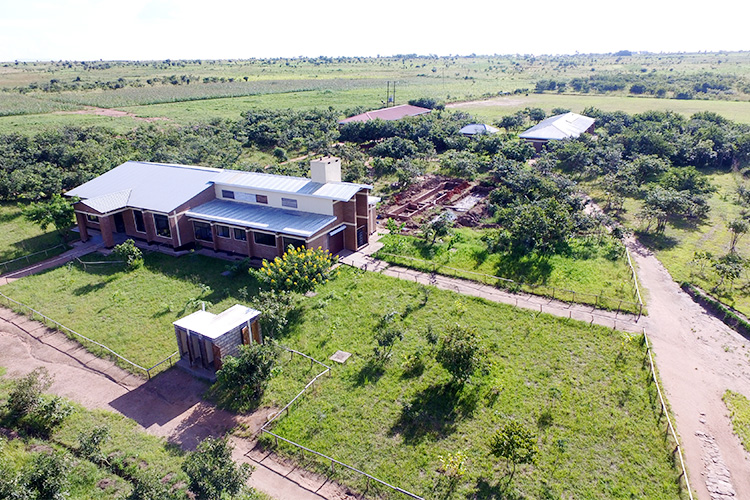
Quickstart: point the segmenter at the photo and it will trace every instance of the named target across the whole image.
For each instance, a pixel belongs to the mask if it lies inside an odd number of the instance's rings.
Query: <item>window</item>
[[[285,198],[281,197],[281,203],[283,207],[294,208],[296,209],[298,205],[297,204],[297,200],[293,199]]]
[[[217,236],[224,238],[229,238],[230,236],[230,229],[228,226],[218,225],[217,224],[216,229]]]
[[[146,232],[144,220],[142,211],[138,210],[133,210],[133,213],[136,230],[138,232],[144,233]]]
[[[247,235],[245,230],[240,228],[234,228],[234,239],[244,241],[248,240],[247,239]]]
[[[222,197],[228,199],[235,199],[235,195],[234,191],[228,190],[222,190],[221,193]]]
[[[171,232],[168,217],[164,215],[157,214],[153,214],[153,218],[157,236],[163,236],[161,237],[171,238]]]
[[[256,203],[264,204],[268,204],[268,197],[265,195],[255,195],[255,199]]]
[[[86,217],[89,222],[98,223],[99,223],[99,217],[95,215],[87,214],[86,213]]]
[[[193,221],[195,239],[205,241],[213,241],[213,236],[210,223],[199,222]]]
[[[290,245],[296,248],[300,248],[304,249],[306,246],[305,240],[293,238],[283,237],[283,243],[284,251],[286,251]]]
[[[254,232],[254,240],[256,244],[264,245],[269,246],[276,246],[276,239],[274,235],[266,233]]]

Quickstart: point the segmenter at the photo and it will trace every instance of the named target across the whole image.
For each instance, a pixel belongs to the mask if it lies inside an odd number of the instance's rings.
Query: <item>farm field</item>
[[[489,253],[486,244],[481,240],[483,233],[469,228],[453,229],[454,236],[450,236],[431,247],[424,240],[404,235],[386,235],[380,240],[385,245],[376,257],[395,264],[430,271],[436,266],[437,272],[448,275],[457,275],[482,282],[482,277],[468,273],[464,274],[445,267],[506,278],[525,284],[521,289],[538,294],[553,295],[560,299],[576,302],[597,304],[601,307],[617,308],[619,300],[636,303],[630,270],[625,256],[621,254],[612,259],[605,256],[607,248],[601,247],[594,238],[584,241],[572,241],[569,254],[552,254],[548,259],[524,257],[517,258],[501,253]],[[637,313],[637,307],[624,305],[623,309]],[[595,296],[609,297],[602,300]],[[484,281],[494,284],[492,279]],[[411,260],[410,257],[424,260]]]
[[[339,348],[354,355],[343,367],[335,366],[332,378],[324,377],[273,429],[282,436],[353,465],[398,486],[432,498],[502,497],[511,498],[575,497],[590,498],[678,498],[680,494],[669,454],[671,447],[664,442],[659,415],[643,361],[644,351],[638,338],[618,332],[520,310],[347,268],[339,278],[318,289],[317,296],[304,301],[302,315],[282,343],[324,360]],[[446,326],[456,323],[476,327],[480,338],[481,366],[470,382],[462,387],[451,383],[448,373],[434,359],[436,346],[429,341],[430,332],[441,337]],[[539,464],[519,469],[511,486],[506,491],[507,469],[489,454],[487,439],[497,427],[511,418],[531,427],[538,436]],[[396,342],[392,355],[382,366],[373,359],[373,330],[384,315],[395,312],[395,326],[403,330],[403,340]],[[440,458],[460,452],[465,455],[465,474],[454,481],[440,473]],[[308,457],[302,465],[329,470],[330,463],[316,463]],[[346,475],[341,478],[363,488],[363,481]],[[272,401],[276,390],[272,384],[265,398]],[[396,496],[377,490],[379,496],[390,498]],[[288,453],[296,459],[300,456],[289,448]]]

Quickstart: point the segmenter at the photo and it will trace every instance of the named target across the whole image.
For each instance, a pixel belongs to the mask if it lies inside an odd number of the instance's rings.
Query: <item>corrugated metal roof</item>
[[[323,184],[314,182],[307,178],[277,175],[263,173],[226,170],[214,180],[215,184],[291,194],[303,195],[340,201],[348,201],[361,189],[372,189],[371,185],[357,184],[344,182]]]
[[[84,203],[91,208],[101,213],[106,213],[124,208],[128,205],[128,202],[132,189],[127,189],[119,192],[105,194],[98,197],[86,199]]]
[[[103,213],[120,207],[124,191],[130,191],[127,201],[127,206],[167,213],[175,209],[210,186],[213,181],[223,170],[203,167],[129,161],[67,192],[68,196],[76,196],[87,202],[92,201],[103,208],[110,208]]]
[[[217,315],[203,310],[195,312],[172,323],[175,326],[186,329],[212,339],[218,338],[231,330],[260,316],[261,312],[250,308],[237,304]]]
[[[304,237],[310,237],[337,219],[333,216],[262,206],[222,200],[213,200],[186,212],[187,216],[204,220],[242,226],[272,232],[282,233]]]
[[[460,129],[459,133],[466,135],[472,135],[493,134],[498,133],[499,129],[489,125],[485,124],[469,124]]]
[[[568,138],[577,138],[591,126],[595,121],[595,119],[574,113],[570,112],[563,114],[554,116],[546,119],[535,126],[518,135],[520,138],[529,139],[552,140],[560,140]]]
[[[338,122],[341,124],[353,122],[363,122],[375,119],[388,120],[398,120],[410,116],[416,116],[430,113],[432,109],[405,104],[371,111],[367,112],[347,118]]]

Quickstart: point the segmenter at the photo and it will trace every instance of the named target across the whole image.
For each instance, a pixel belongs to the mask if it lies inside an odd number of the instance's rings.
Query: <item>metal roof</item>
[[[577,138],[590,127],[595,121],[595,119],[574,113],[571,112],[553,116],[542,121],[519,135],[520,138],[528,139],[551,140],[560,140],[568,138]]]
[[[375,119],[387,120],[398,120],[410,116],[416,116],[430,113],[432,109],[405,104],[371,111],[367,112],[347,118],[338,122],[340,124],[355,122],[363,122]]]
[[[253,320],[260,316],[261,312],[251,308],[237,304],[217,315],[203,310],[195,312],[174,322],[173,325],[199,334],[208,338],[215,339],[237,327]]]
[[[302,195],[341,201],[349,201],[360,189],[372,189],[371,185],[357,184],[344,182],[323,184],[314,182],[307,178],[277,175],[262,173],[231,170],[226,170],[214,180],[217,185],[239,187],[290,194]]]
[[[332,216],[299,211],[220,200],[213,200],[190,210],[185,214],[189,217],[277,233],[282,233],[308,238],[335,221],[336,217]]]
[[[466,135],[471,135],[494,134],[500,130],[498,128],[485,124],[469,124],[460,129],[459,133]]]
[[[129,161],[67,192],[67,196],[76,196],[85,201],[87,205],[102,213],[126,207],[125,206],[167,213],[175,209],[210,186],[213,181],[223,170],[204,167]],[[125,192],[129,192],[126,198]]]

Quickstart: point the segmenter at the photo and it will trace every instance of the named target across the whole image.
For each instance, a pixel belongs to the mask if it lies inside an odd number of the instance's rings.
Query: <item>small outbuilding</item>
[[[469,124],[460,129],[459,133],[465,136],[486,135],[496,134],[499,130],[499,129],[490,125],[484,124]]]
[[[576,138],[585,133],[592,133],[594,129],[594,125],[595,119],[571,112],[553,116],[542,121],[533,127],[519,134],[519,138],[521,138],[531,142],[537,152],[541,151],[542,147],[550,140],[562,140],[570,138]]]
[[[173,323],[179,351],[181,363],[192,369],[215,371],[221,369],[223,356],[237,356],[239,346],[254,343],[262,343],[260,327],[258,322],[261,312],[254,309],[237,304],[219,314],[214,314],[203,310],[197,311]]]

